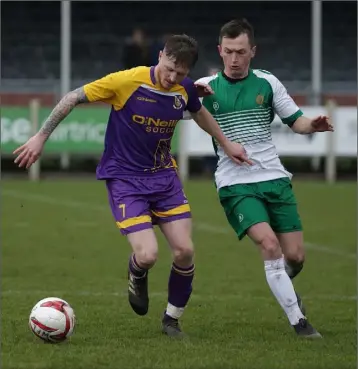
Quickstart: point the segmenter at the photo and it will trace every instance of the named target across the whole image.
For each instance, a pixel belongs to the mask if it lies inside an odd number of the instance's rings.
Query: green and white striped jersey
[[[214,148],[218,156],[218,164],[215,176],[217,188],[242,183],[259,182],[284,177],[293,177],[282,165],[271,136],[271,124],[276,114],[280,117],[283,123],[291,126],[297,118],[304,115],[289,95],[286,89],[276,77],[265,70],[249,70],[249,75],[245,79],[233,82],[228,80],[221,72],[213,76],[201,78],[196,82],[202,82],[210,85],[215,93],[202,99],[203,104],[218,122],[225,135],[232,141],[241,143],[245,148],[250,159],[255,163],[251,166],[245,165],[239,166],[229,158],[213,139]]]

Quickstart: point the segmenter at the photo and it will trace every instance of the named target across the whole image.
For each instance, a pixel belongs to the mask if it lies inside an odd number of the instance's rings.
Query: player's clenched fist
[[[38,133],[30,138],[27,142],[18,148],[12,153],[16,155],[14,162],[20,167],[24,167],[28,168],[34,163],[35,163],[40,156],[42,152],[46,139],[42,135]]]

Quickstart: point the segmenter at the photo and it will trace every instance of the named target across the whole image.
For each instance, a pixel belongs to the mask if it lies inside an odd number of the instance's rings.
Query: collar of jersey
[[[252,73],[252,71],[253,70],[249,69],[248,74],[246,77],[239,79],[234,79],[229,77],[225,74],[223,70],[221,72],[222,77],[231,85],[234,85],[238,83],[243,82],[249,78]]]

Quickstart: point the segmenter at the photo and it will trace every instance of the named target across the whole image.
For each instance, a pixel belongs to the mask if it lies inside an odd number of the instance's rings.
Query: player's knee
[[[156,238],[154,233],[152,229],[148,229],[141,231],[132,233],[128,235],[128,240],[136,257],[136,260],[140,267],[148,269],[152,267],[155,263],[157,259],[158,251],[158,246]]]
[[[133,250],[135,250],[136,260],[141,267],[148,269],[152,267],[156,262],[158,255],[158,248],[156,244],[148,242],[144,244],[140,243],[139,245],[138,243],[134,244],[134,247],[132,243]]]
[[[305,255],[303,251],[299,251],[301,252],[293,253],[288,254],[290,255],[285,256],[286,261],[290,264],[295,265],[303,265],[305,261]]]
[[[297,245],[296,247],[292,247],[287,249],[285,252],[285,258],[288,263],[292,264],[303,265],[303,264],[305,260],[305,254],[304,250],[303,245]]]
[[[257,243],[261,250],[262,256],[263,254],[264,259],[277,259],[282,257],[282,253],[279,242],[276,236],[272,233],[267,233],[261,236]]]
[[[194,257],[194,249],[192,244],[193,243],[189,241],[187,245],[182,245],[173,249],[173,256],[174,262],[181,266],[188,266],[192,264]]]
[[[136,260],[141,267],[148,269],[152,267],[156,263],[158,255],[158,251],[154,249],[153,250],[149,250],[141,249],[140,251],[136,252]]]
[[[304,260],[305,260],[303,252],[299,252],[301,253],[291,254],[287,256],[285,254],[285,268],[287,273],[291,279],[292,279],[298,275],[302,270],[304,265]]]

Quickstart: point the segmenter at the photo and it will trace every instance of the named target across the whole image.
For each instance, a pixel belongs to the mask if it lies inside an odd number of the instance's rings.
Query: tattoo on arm
[[[54,108],[49,116],[40,130],[40,133],[44,135],[48,138],[61,121],[67,117],[68,115],[76,105],[89,102],[89,101],[85,94],[83,86],[79,88],[74,90],[66,94]]]

